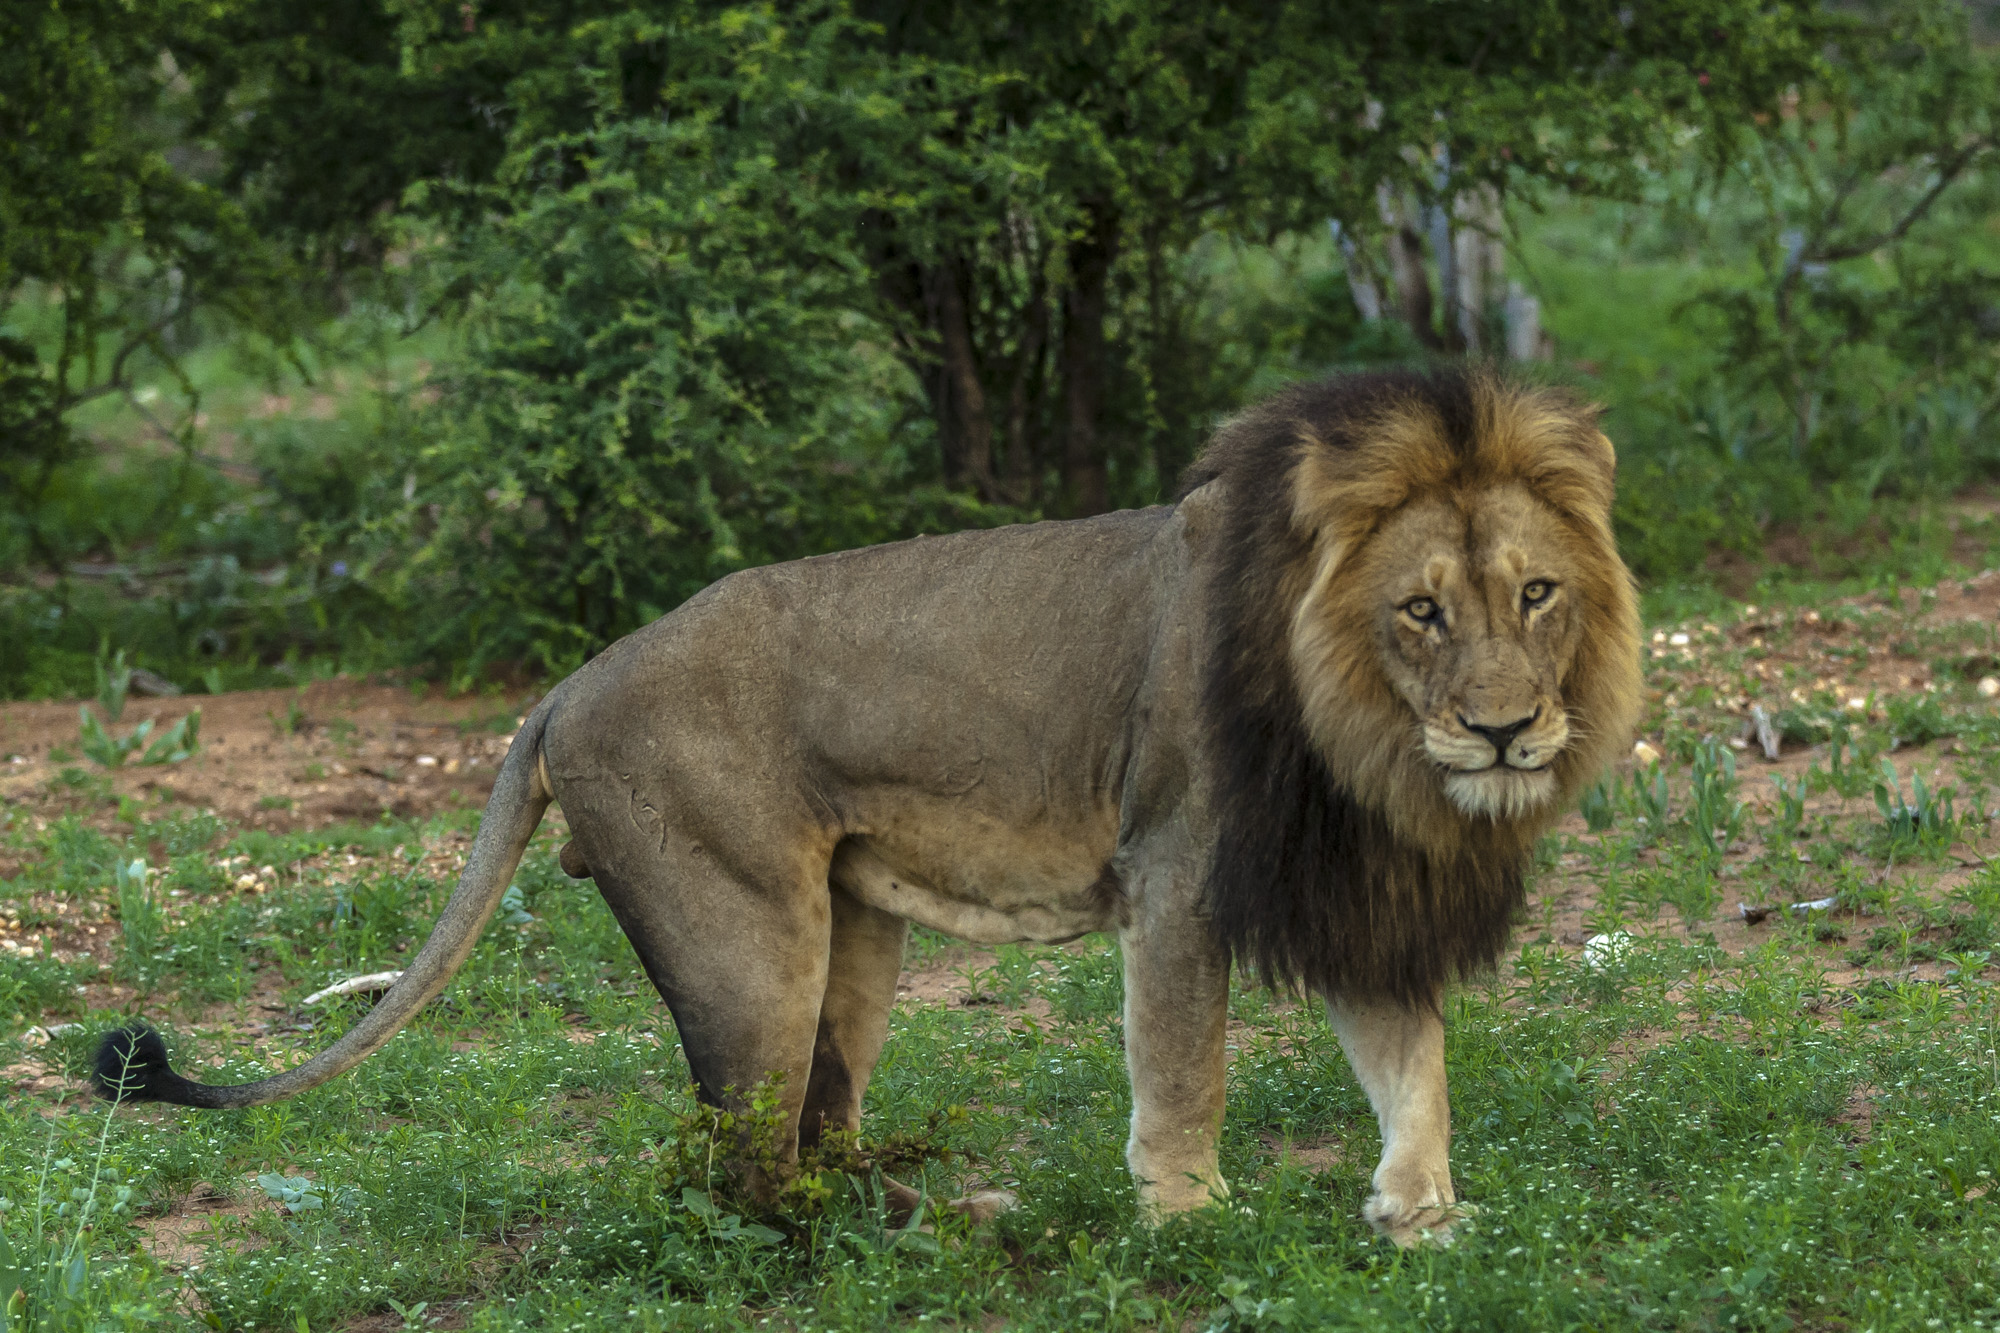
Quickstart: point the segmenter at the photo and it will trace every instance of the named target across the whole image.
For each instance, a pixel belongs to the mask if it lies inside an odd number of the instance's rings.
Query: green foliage
[[[1668,826],[1671,811],[1667,778],[1664,761],[1656,761],[1634,771],[1629,779],[1628,807],[1635,816],[1645,821],[1648,837],[1657,839],[1664,834]]]
[[[1936,790],[1930,788],[1919,773],[1911,774],[1911,795],[1906,799],[1902,793],[1901,782],[1892,763],[1884,758],[1873,786],[1874,800],[1892,842],[1915,844],[1940,850],[1956,837],[1958,822],[1954,805],[1955,788],[1949,786]]]
[[[689,90],[672,117],[612,122],[585,134],[529,143],[503,165],[495,215],[433,260],[443,279],[479,294],[468,311],[468,350],[452,386],[455,426],[425,457],[439,507],[436,528],[413,562],[393,574],[395,594],[436,610],[428,647],[447,660],[531,659],[559,671],[737,567],[1008,516],[914,478],[909,376],[870,348],[888,335],[855,319],[868,285],[853,248],[858,200],[817,187],[815,159],[798,160],[778,130],[801,116],[838,123],[868,117],[867,90],[839,88],[816,45],[799,45],[776,23],[745,17],[680,29],[665,76]]]
[[[152,886],[154,877],[143,858],[120,859],[113,866],[113,891],[120,928],[118,971],[145,992],[168,963],[171,953],[166,938],[168,920],[158,894]]]
[[[1691,792],[1686,817],[1700,845],[1713,852],[1720,852],[1740,833],[1746,817],[1746,807],[1737,797],[1737,774],[1734,754],[1728,746],[1711,737],[1701,741],[1690,769]]]
[[[334,1327],[363,1318],[417,1326],[448,1307],[482,1330],[730,1328],[766,1320],[848,1331],[902,1324],[974,1325],[997,1310],[1021,1328],[1241,1326],[1487,1329],[1530,1314],[1533,1327],[1869,1325],[1883,1328],[1972,1327],[1995,1312],[1984,1282],[1997,1255],[1982,1202],[2000,1140],[1990,1048],[2000,1010],[1980,968],[2000,907],[1991,871],[1928,910],[1879,899],[1880,967],[1950,959],[1947,982],[1829,984],[1802,919],[1780,916],[1767,946],[1731,958],[1698,941],[1635,930],[1608,962],[1530,942],[1517,968],[1447,999],[1456,1185],[1482,1210],[1451,1249],[1398,1254],[1355,1217],[1378,1146],[1373,1117],[1320,1017],[1247,990],[1231,995],[1233,1059],[1222,1153],[1236,1205],[1153,1229],[1137,1221],[1123,1164],[1128,1112],[1110,940],[1004,950],[993,973],[1064,1005],[901,1004],[867,1103],[869,1131],[952,1149],[885,1170],[937,1201],[980,1182],[1018,1188],[1023,1208],[974,1234],[947,1208],[895,1214],[873,1170],[824,1177],[825,1196],[764,1213],[733,1196],[710,1147],[772,1118],[769,1092],[719,1137],[691,1096],[669,1024],[603,902],[559,873],[548,836],[537,838],[517,882],[535,921],[482,938],[448,997],[340,1082],[289,1103],[227,1115],[113,1115],[76,1110],[70,1088],[19,1095],[0,1114],[0,1223],[17,1255],[33,1254],[35,1311],[49,1261],[86,1257],[88,1283],[64,1330],[157,1326],[193,1292],[224,1328]],[[254,900],[191,888],[179,904],[158,994],[199,994],[204,978],[249,971],[291,999],[349,967],[385,964],[449,891],[399,851],[461,835],[463,822],[258,835],[240,848],[287,864],[342,846],[365,856],[334,883],[313,872]],[[132,1257],[131,1213],[176,1207],[199,1182],[220,1182],[252,1207],[220,1209],[200,1263],[171,1275]],[[366,1009],[346,1000],[312,1031],[268,1034],[274,1064],[321,1049]],[[1655,888],[1664,904],[1709,894],[1695,849],[1672,849]],[[173,1036],[178,1059],[224,1055],[217,1082],[253,1076],[237,1037]],[[340,896],[382,928],[360,954],[325,927]],[[48,855],[23,871],[34,894],[89,877]],[[69,835],[61,849],[91,862],[132,852]],[[104,1173],[87,1233],[73,1224],[100,1157]],[[57,1068],[80,1071],[83,1041],[44,1048]]]
[[[296,1214],[325,1207],[325,1200],[315,1187],[314,1182],[302,1176],[285,1176],[274,1173],[262,1173],[257,1178],[257,1184],[269,1198],[285,1207],[288,1212]]]
[[[89,550],[61,520],[63,492],[88,465],[91,442],[73,415],[98,399],[136,394],[142,374],[157,373],[176,389],[166,418],[134,399],[163,442],[182,452],[181,478],[195,449],[196,394],[179,367],[179,350],[195,337],[196,321],[212,312],[250,326],[276,329],[294,316],[282,270],[235,200],[185,168],[196,145],[185,136],[189,83],[174,58],[198,43],[210,6],[179,0],[139,7],[90,0],[77,4],[10,6],[0,21],[0,282],[0,501],[0,549],[27,556],[59,578]],[[150,498],[155,515],[182,499],[178,484]]]
[[[199,751],[200,709],[194,710],[165,730],[149,747],[146,743],[155,723],[149,718],[123,737],[114,735],[85,704],[79,707],[80,722],[79,747],[85,755],[107,769],[120,767],[135,753],[143,766],[183,762]],[[121,719],[132,675],[121,647],[107,663],[100,654],[96,667],[98,700],[112,724]]]
[[[0,1333],[83,1333],[106,1326],[105,1320],[123,1315],[112,1327],[124,1326],[142,1310],[131,1303],[130,1279],[116,1260],[92,1252],[92,1231],[129,1213],[136,1192],[106,1160],[115,1106],[104,1111],[93,1158],[80,1173],[73,1158],[56,1158],[57,1135],[52,1129],[45,1141],[33,1194],[16,1219],[12,1199],[0,1197],[0,1269]],[[81,1176],[88,1181],[58,1197],[62,1185]]]
[[[1564,280],[1578,284],[1567,303],[1543,297],[1560,335],[1575,327],[1577,353],[1603,365],[1600,390],[1614,405],[1621,455],[1620,534],[1629,559],[1647,576],[1678,577],[1719,546],[1756,557],[1772,524],[1799,526],[1845,539],[1849,551],[1930,545],[1933,579],[1949,564],[1923,520],[1928,505],[2000,467],[1986,427],[2000,384],[1986,346],[2000,311],[2000,270],[1984,227],[1999,189],[2000,58],[1970,31],[1972,12],[1949,0],[1880,0],[1844,9],[1826,33],[1823,67],[1768,114],[1715,118],[1683,153],[1653,160],[1660,169],[1634,178],[1628,204],[1594,206],[1583,219],[1595,236],[1563,235],[1564,250],[1591,252]],[[1857,562],[1824,542],[1813,559],[1841,573]]]
[[[1611,793],[1611,782],[1601,780],[1585,789],[1579,801],[1579,812],[1585,819],[1587,828],[1593,833],[1602,833],[1611,827],[1616,815]]]
[[[1810,770],[1788,783],[1782,776],[1773,776],[1772,783],[1779,797],[1776,815],[1776,831],[1782,839],[1796,836],[1804,821],[1805,803],[1812,786],[1812,774]]]
[[[194,710],[163,731],[150,745],[146,744],[155,724],[150,719],[140,723],[128,735],[118,736],[106,729],[87,704],[79,707],[80,721],[79,746],[87,757],[107,768],[121,767],[136,752],[140,765],[158,765],[183,762],[199,751],[200,709]]]

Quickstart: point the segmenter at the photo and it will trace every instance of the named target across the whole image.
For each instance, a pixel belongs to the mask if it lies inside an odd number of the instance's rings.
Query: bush
[[[733,569],[802,555],[1006,519],[1012,513],[923,482],[931,444],[912,377],[886,350],[891,334],[865,318],[869,279],[856,251],[860,198],[816,180],[813,161],[786,160],[764,119],[805,114],[820,75],[769,31],[720,24],[684,33],[675,56],[728,91],[714,108],[692,98],[670,118],[617,120],[581,136],[557,135],[522,148],[503,169],[490,218],[431,258],[438,278],[470,294],[463,351],[445,375],[447,433],[421,455],[431,527],[409,564],[374,574],[385,596],[422,611],[423,652],[467,667],[520,658],[559,673]]]

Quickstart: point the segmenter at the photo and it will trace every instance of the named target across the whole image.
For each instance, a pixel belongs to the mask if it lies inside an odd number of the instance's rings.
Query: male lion
[[[1590,408],[1555,390],[1509,385],[1481,371],[1352,376],[1293,388],[1223,427],[1173,506],[899,543],[736,573],[616,644],[554,689],[525,722],[504,763],[462,879],[420,954],[380,1004],[337,1043],[295,1069],[243,1086],[204,1086],[173,1074],[157,1036],[136,1028],[106,1038],[99,1084],[136,1096],[207,1108],[265,1104],[317,1085],[363,1060],[445,987],[491,915],[546,807],[559,800],[574,833],[563,867],[594,878],[672,1012],[702,1098],[720,1104],[775,1074],[800,1144],[854,1126],[887,1030],[909,920],[976,942],[1059,941],[1115,929],[1125,958],[1125,1028],[1134,1105],[1127,1156],[1146,1216],[1157,1219],[1225,1196],[1216,1150],[1224,1106],[1226,1005],[1232,954],[1267,982],[1317,991],[1378,1117],[1385,1144],[1364,1216],[1399,1244],[1446,1231],[1455,1216],[1439,992],[1447,982],[1493,963],[1521,899],[1530,844],[1629,738],[1640,698],[1635,600],[1610,529],[1615,457]]]

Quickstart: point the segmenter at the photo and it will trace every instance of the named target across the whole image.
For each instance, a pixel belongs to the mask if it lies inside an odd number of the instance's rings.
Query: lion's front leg
[[[1328,1014],[1345,1052],[1378,1117],[1384,1148],[1373,1178],[1373,1192],[1363,1208],[1364,1218],[1399,1246],[1410,1246],[1427,1237],[1448,1244],[1451,1226],[1466,1211],[1457,1205],[1449,1167],[1450,1117],[1444,1059],[1444,1030],[1440,1012],[1429,1006],[1406,1008],[1392,1004],[1351,1005],[1329,1002]]]
[[[1151,1223],[1223,1199],[1229,1193],[1219,1168],[1218,1145],[1224,1109],[1229,959],[1203,924],[1191,914],[1142,910],[1121,932],[1125,974],[1125,1036],[1134,1105],[1126,1159],[1138,1185],[1141,1216]]]

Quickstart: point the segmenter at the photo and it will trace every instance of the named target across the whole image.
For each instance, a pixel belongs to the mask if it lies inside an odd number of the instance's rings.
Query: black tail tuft
[[[172,1070],[162,1034],[144,1023],[138,1022],[106,1033],[99,1045],[94,1062],[93,1085],[100,1096],[120,1102],[156,1101],[185,1106],[210,1106],[218,1104],[213,1095],[218,1090],[184,1079]]]

